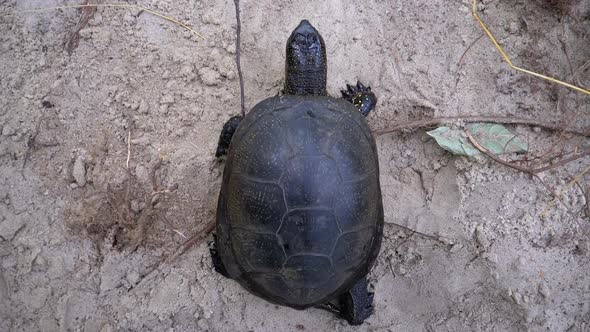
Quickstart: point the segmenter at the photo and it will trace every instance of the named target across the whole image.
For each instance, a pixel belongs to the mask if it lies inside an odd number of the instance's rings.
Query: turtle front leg
[[[230,118],[224,125],[222,131],[220,135],[217,149],[215,155],[218,158],[223,156],[227,154],[231,140],[241,121],[243,117],[239,115],[237,115]]]
[[[347,83],[347,90],[341,90],[342,95],[343,99],[344,99],[351,103],[360,111],[362,115],[366,117],[371,111],[375,109],[377,103],[377,99],[374,93],[372,92],[370,87],[366,87],[358,80],[356,86],[352,86]]]
[[[219,273],[225,277],[229,277],[229,275],[219,255],[217,248],[218,248],[217,243],[217,238],[216,234],[213,234],[213,241],[212,241],[208,243],[212,261],[213,266],[216,272]]]

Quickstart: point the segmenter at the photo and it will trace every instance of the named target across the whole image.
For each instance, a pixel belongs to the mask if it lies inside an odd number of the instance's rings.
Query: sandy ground
[[[136,3],[166,13],[184,21],[206,37],[205,41],[170,23],[143,12],[109,8],[99,8],[79,34],[79,44],[64,48],[84,13],[76,9],[0,17],[0,331],[401,331],[590,331],[590,231],[582,188],[589,191],[587,178],[563,195],[564,204],[552,206],[546,218],[538,217],[558,190],[589,164],[586,158],[541,175],[550,190],[537,180],[484,158],[467,159],[444,152],[422,130],[377,136],[387,224],[382,250],[370,277],[375,289],[375,313],[363,326],[354,328],[322,310],[298,311],[269,304],[213,272],[206,242],[192,247],[171,263],[157,264],[181,247],[185,236],[196,234],[214,219],[222,169],[213,162],[217,138],[224,121],[239,111],[239,87],[234,60],[236,25],[232,0],[141,0]],[[279,92],[283,83],[284,43],[301,18],[308,18],[323,34],[329,53],[329,92],[335,96],[343,85],[361,80],[371,85],[381,101],[367,120],[374,130],[403,121],[461,114],[524,116],[544,121],[565,121],[587,131],[590,125],[589,97],[509,70],[486,37],[476,42],[458,65],[463,52],[483,33],[470,14],[470,1],[447,0],[387,1],[323,1],[247,0],[242,3],[243,41],[242,49],[247,107]],[[590,87],[590,70],[578,70],[590,57],[590,1],[507,1],[489,0],[480,5],[481,13],[517,64],[569,80],[575,71],[578,83]],[[590,140],[525,126],[509,126],[530,143],[531,157],[590,144]],[[52,0],[0,0],[0,11],[22,10],[71,2]],[[415,234],[392,223],[405,226],[433,237]],[[152,191],[168,189],[173,193],[153,195]],[[131,155],[127,161],[129,131],[131,135]]]

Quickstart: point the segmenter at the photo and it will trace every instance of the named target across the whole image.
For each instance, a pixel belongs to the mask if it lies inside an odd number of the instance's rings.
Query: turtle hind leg
[[[348,321],[349,324],[354,325],[360,325],[374,313],[373,301],[374,293],[368,291],[366,278],[362,278],[347,292],[341,295],[339,300],[340,304],[340,316]]]
[[[211,255],[212,261],[213,266],[216,272],[219,273],[225,277],[229,278],[229,275],[219,255],[217,248],[217,238],[216,234],[213,234],[213,241],[209,242],[209,250]]]
[[[223,156],[227,154],[231,140],[241,121],[243,117],[239,115],[230,118],[224,125],[222,131],[220,135],[218,144],[217,149],[215,155],[218,158]]]
[[[366,278],[359,279],[352,288],[338,297],[329,302],[318,305],[315,307],[317,308],[328,311],[335,314],[341,318],[346,319],[350,325],[360,325],[374,313],[373,303],[374,293],[368,291]]]
[[[377,103],[377,99],[374,93],[372,92],[370,87],[366,87],[358,80],[356,86],[354,86],[347,84],[347,90],[341,90],[342,96],[345,100],[351,103],[360,111],[362,115],[366,117],[371,111],[375,109]]]

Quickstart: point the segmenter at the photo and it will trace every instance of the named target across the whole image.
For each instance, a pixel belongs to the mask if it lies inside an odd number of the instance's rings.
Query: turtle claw
[[[359,81],[357,81],[357,86],[358,90],[362,91],[366,90],[370,91],[370,87],[368,88],[367,88]]]
[[[341,90],[342,98],[353,104],[361,113],[365,117],[375,108],[377,101],[375,94],[371,90],[371,88],[366,86],[359,81],[358,80],[356,86],[353,86],[347,83],[347,90]]]

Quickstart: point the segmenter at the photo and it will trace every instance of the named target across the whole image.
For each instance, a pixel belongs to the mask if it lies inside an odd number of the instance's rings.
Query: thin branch
[[[558,201],[563,194],[563,193],[567,191],[578,181],[587,173],[590,171],[590,166],[586,168],[569,182],[556,196],[553,201],[552,201],[547,205],[543,211],[540,216],[544,218],[549,209]]]
[[[471,48],[485,36],[485,33],[482,33],[479,37],[474,40],[465,50],[462,54],[457,64],[457,75],[455,84],[455,88],[456,88],[460,79],[460,75],[459,72],[463,66],[463,62],[464,58]]]
[[[466,130],[465,132],[471,144],[475,146],[479,151],[495,161],[505,166],[524,172],[532,175],[534,172],[530,169],[526,167],[511,163],[503,160],[492,153],[478,143],[469,131]]]
[[[552,189],[541,177],[535,174],[534,177],[550,192],[552,196],[560,202],[566,209],[570,215],[574,218],[576,218],[576,214],[574,213],[572,209],[559,195],[556,190]]]
[[[205,238],[214,230],[216,226],[216,222],[212,221],[214,222],[207,223],[204,228],[198,231],[184,242],[180,247],[180,248],[176,253],[169,256],[164,260],[170,263],[180,256],[184,254],[187,250],[196,245],[199,245],[201,240]]]
[[[241,38],[241,22],[240,15],[239,0],[234,0],[236,15],[237,26],[236,33],[236,61],[239,80],[240,88],[240,96],[241,114],[243,118],[245,115],[245,98],[244,87],[243,76],[241,68],[241,56],[240,52]]]
[[[128,130],[127,147],[127,153],[126,166],[126,170],[129,170],[130,159],[131,155],[131,129],[130,125]]]
[[[376,135],[381,135],[409,129],[415,129],[423,127],[428,127],[455,122],[459,120],[468,123],[485,122],[503,124],[518,124],[535,126],[551,130],[561,130],[590,138],[590,129],[564,128],[558,123],[549,123],[533,119],[503,116],[486,116],[460,115],[458,116],[434,118],[403,122],[391,127],[380,129],[372,131]]]
[[[152,168],[151,172],[150,173],[150,177],[152,184],[152,192],[159,192],[156,174],[159,169],[161,168],[163,160],[160,158],[159,158]]]
[[[505,52],[489,29],[486,25],[481,19],[477,13],[477,0],[473,0],[472,7],[472,15],[478,22],[484,31],[488,36],[497,49],[501,54],[507,64],[512,68],[516,70],[532,76],[546,80],[551,82],[556,83],[574,90],[580,92],[590,95],[590,90],[580,87],[574,85],[536,72],[522,68],[518,66],[514,65],[508,56]]]
[[[590,220],[590,190],[588,190],[589,189],[588,187],[587,190],[583,190],[582,188],[582,190],[584,194],[585,202],[585,212],[586,218],[589,218]]]
[[[537,168],[532,168],[526,167],[513,163],[505,161],[500,158],[496,155],[490,152],[485,148],[478,143],[469,131],[466,130],[465,132],[469,140],[479,151],[495,161],[505,166],[527,173],[533,175],[550,170],[554,168],[559,167],[576,160],[590,155],[590,148],[583,151],[567,158],[562,159],[555,163],[541,167]]]
[[[540,173],[566,164],[576,160],[590,155],[590,148],[579,153],[567,158],[562,159],[559,161],[555,163],[538,168],[537,168],[531,171],[535,173]]]
[[[483,33],[471,43],[462,54],[459,60],[458,65],[459,69],[461,68],[465,56],[472,47],[480,40],[485,36],[485,33]]]
[[[83,5],[68,5],[48,7],[40,8],[36,8],[28,10],[12,11],[6,11],[0,12],[0,16],[33,13],[76,8],[85,8],[89,7],[94,8],[100,8],[104,7],[109,8],[120,8],[136,10],[143,11],[178,25],[201,38],[201,39],[205,40],[206,38],[202,35],[184,23],[172,17],[165,15],[153,10],[141,6],[130,4],[85,4]]]
[[[181,236],[182,238],[187,239],[187,238],[184,234],[174,227],[172,223],[163,215],[160,216],[160,217],[164,222],[169,229],[173,232]]]
[[[544,215],[549,208],[558,201],[562,204],[573,217],[575,217],[575,214],[570,207],[561,198],[562,192],[558,193],[554,193],[553,190],[536,174],[546,170],[560,166],[579,158],[581,156],[575,156],[571,158],[566,158],[555,164],[550,165],[542,168],[536,169],[532,169],[509,162],[503,160],[494,154],[490,152],[485,148],[478,143],[469,131],[466,130],[465,132],[469,140],[480,152],[484,154],[491,159],[505,166],[524,172],[533,176],[539,180],[554,197],[553,201],[547,206],[542,215]],[[585,151],[590,153],[590,148],[589,151]]]
[[[78,47],[80,38],[80,31],[85,28],[90,20],[94,15],[97,10],[97,6],[87,6],[89,1],[88,0],[82,5],[86,6],[81,8],[82,14],[77,24],[65,42],[64,47],[68,54],[71,55],[76,48]]]
[[[575,181],[575,185],[577,186],[581,193],[583,198],[584,198],[583,208],[579,210],[576,214],[581,214],[586,216],[586,218],[590,218],[590,214],[588,212],[590,208],[590,206],[588,200],[588,195],[581,182],[582,181]],[[574,177],[570,172],[566,170],[566,174],[567,172],[570,179],[574,179]]]
[[[408,227],[395,223],[393,223],[387,222],[386,225],[391,225],[399,227],[411,232],[410,236],[414,235],[414,234],[422,236],[439,242],[443,242],[439,237],[432,235],[427,234],[420,232]]]

